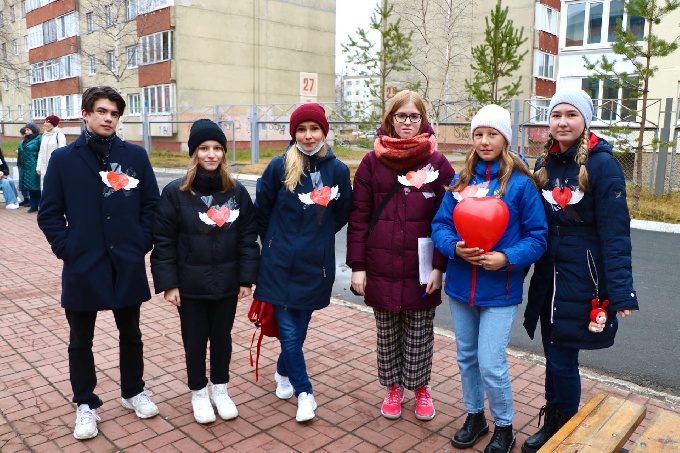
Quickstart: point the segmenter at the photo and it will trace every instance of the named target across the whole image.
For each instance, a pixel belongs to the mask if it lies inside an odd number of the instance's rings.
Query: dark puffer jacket
[[[548,183],[543,191],[544,205],[549,226],[548,251],[535,265],[530,287],[524,325],[532,339],[540,315],[545,323],[551,322],[551,342],[564,347],[583,349],[600,349],[613,345],[618,326],[616,310],[638,309],[637,297],[633,287],[629,212],[626,203],[626,184],[620,165],[613,156],[611,146],[605,141],[591,133],[589,146],[590,150],[586,166],[588,173],[589,189],[583,194],[577,191],[579,166],[575,163],[576,146],[562,153],[551,152],[547,161]],[[602,333],[593,333],[588,330],[592,299],[598,296],[595,281],[599,281],[599,298],[611,302],[607,308],[608,320]],[[539,159],[536,170],[542,167]],[[556,286],[553,298],[553,280]]]
[[[199,192],[195,183],[193,187],[196,196],[179,189],[185,178],[181,178],[170,183],[163,190],[156,214],[154,228],[154,248],[151,255],[151,266],[156,294],[174,288],[179,288],[180,296],[195,299],[219,300],[236,296],[241,286],[249,286],[257,281],[259,250],[257,242],[257,226],[254,207],[246,188],[237,180],[235,188],[227,192],[215,191],[208,193]],[[223,224],[220,218],[217,224],[207,215],[210,207],[228,209],[229,215]]]
[[[352,210],[348,224],[346,264],[354,271],[366,271],[365,303],[369,306],[396,311],[433,308],[441,304],[441,290],[436,291],[422,299],[426,286],[419,283],[418,248],[418,239],[431,236],[431,222],[439,208],[445,192],[444,185],[449,184],[455,173],[446,157],[437,152],[416,166],[415,171],[428,167],[431,172],[439,171],[438,178],[419,187],[401,185],[385,207],[372,232],[368,236],[368,230],[373,214],[398,178],[398,173],[379,162],[375,152],[371,152],[364,157],[355,175]],[[432,267],[445,271],[447,263],[447,258],[435,250]]]
[[[335,158],[329,147],[325,156],[320,158],[309,157],[310,171],[304,173],[293,194],[283,184],[285,171],[283,155],[272,160],[257,183],[256,198],[256,208],[260,238],[263,246],[255,298],[272,304],[294,309],[315,310],[328,306],[335,277],[336,262],[335,257],[335,235],[347,223],[350,207],[352,190],[347,166]],[[312,191],[332,189],[337,186],[337,198],[328,200],[326,207],[311,200]],[[294,147],[287,152],[299,152]]]

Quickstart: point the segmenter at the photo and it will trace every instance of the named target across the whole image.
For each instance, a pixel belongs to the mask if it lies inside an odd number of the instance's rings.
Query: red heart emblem
[[[471,197],[464,199],[457,204],[453,213],[453,219],[455,227],[469,248],[477,247],[485,251],[490,251],[503,235],[509,222],[509,211],[506,204],[500,199],[493,197],[483,197],[479,198]]]
[[[207,211],[207,216],[213,221],[221,228],[228,220],[230,216],[230,211],[228,208],[224,207],[217,209],[213,207]]]
[[[426,170],[421,170],[415,171],[409,171],[406,175],[406,179],[410,184],[419,189],[423,184],[427,176]]]
[[[128,177],[124,174],[118,174],[113,171],[109,171],[107,174],[107,180],[115,192],[127,186],[129,181]]]
[[[325,207],[327,206],[330,200],[331,190],[330,186],[325,186],[320,189],[312,191],[310,195],[310,199],[315,203]]]
[[[568,186],[560,190],[557,186],[552,191],[553,198],[558,205],[563,209],[568,205],[572,197],[572,191]]]

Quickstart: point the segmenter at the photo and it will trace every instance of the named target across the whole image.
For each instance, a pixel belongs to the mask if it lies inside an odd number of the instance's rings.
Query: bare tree
[[[462,83],[453,83],[456,75],[466,73],[470,61],[468,45],[471,41],[472,13],[474,2],[459,0],[414,0],[410,1],[398,0],[395,4],[395,12],[406,32],[413,31],[412,44],[414,50],[407,60],[412,69],[401,82],[402,88],[414,88],[422,92],[424,100],[429,104],[435,118],[439,118],[440,112],[449,99],[462,97],[462,92],[453,86],[462,86]]]

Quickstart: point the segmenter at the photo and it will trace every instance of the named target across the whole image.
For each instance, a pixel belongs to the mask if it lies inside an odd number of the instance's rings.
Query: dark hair
[[[25,127],[21,127],[19,131],[22,136],[24,135],[27,128],[28,127],[23,126]]]
[[[82,98],[81,109],[89,113],[93,113],[95,102],[100,99],[107,99],[115,103],[118,109],[119,116],[123,116],[126,104],[121,95],[114,88],[107,86],[96,86],[88,89],[83,93]]]

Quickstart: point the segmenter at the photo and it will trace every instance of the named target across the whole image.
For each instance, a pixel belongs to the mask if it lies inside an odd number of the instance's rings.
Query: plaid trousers
[[[431,372],[434,347],[434,336],[433,323],[435,312],[435,308],[420,310],[408,310],[397,312],[374,308],[377,331],[377,351],[378,375],[380,384],[387,387],[397,385],[413,390],[429,384]]]

